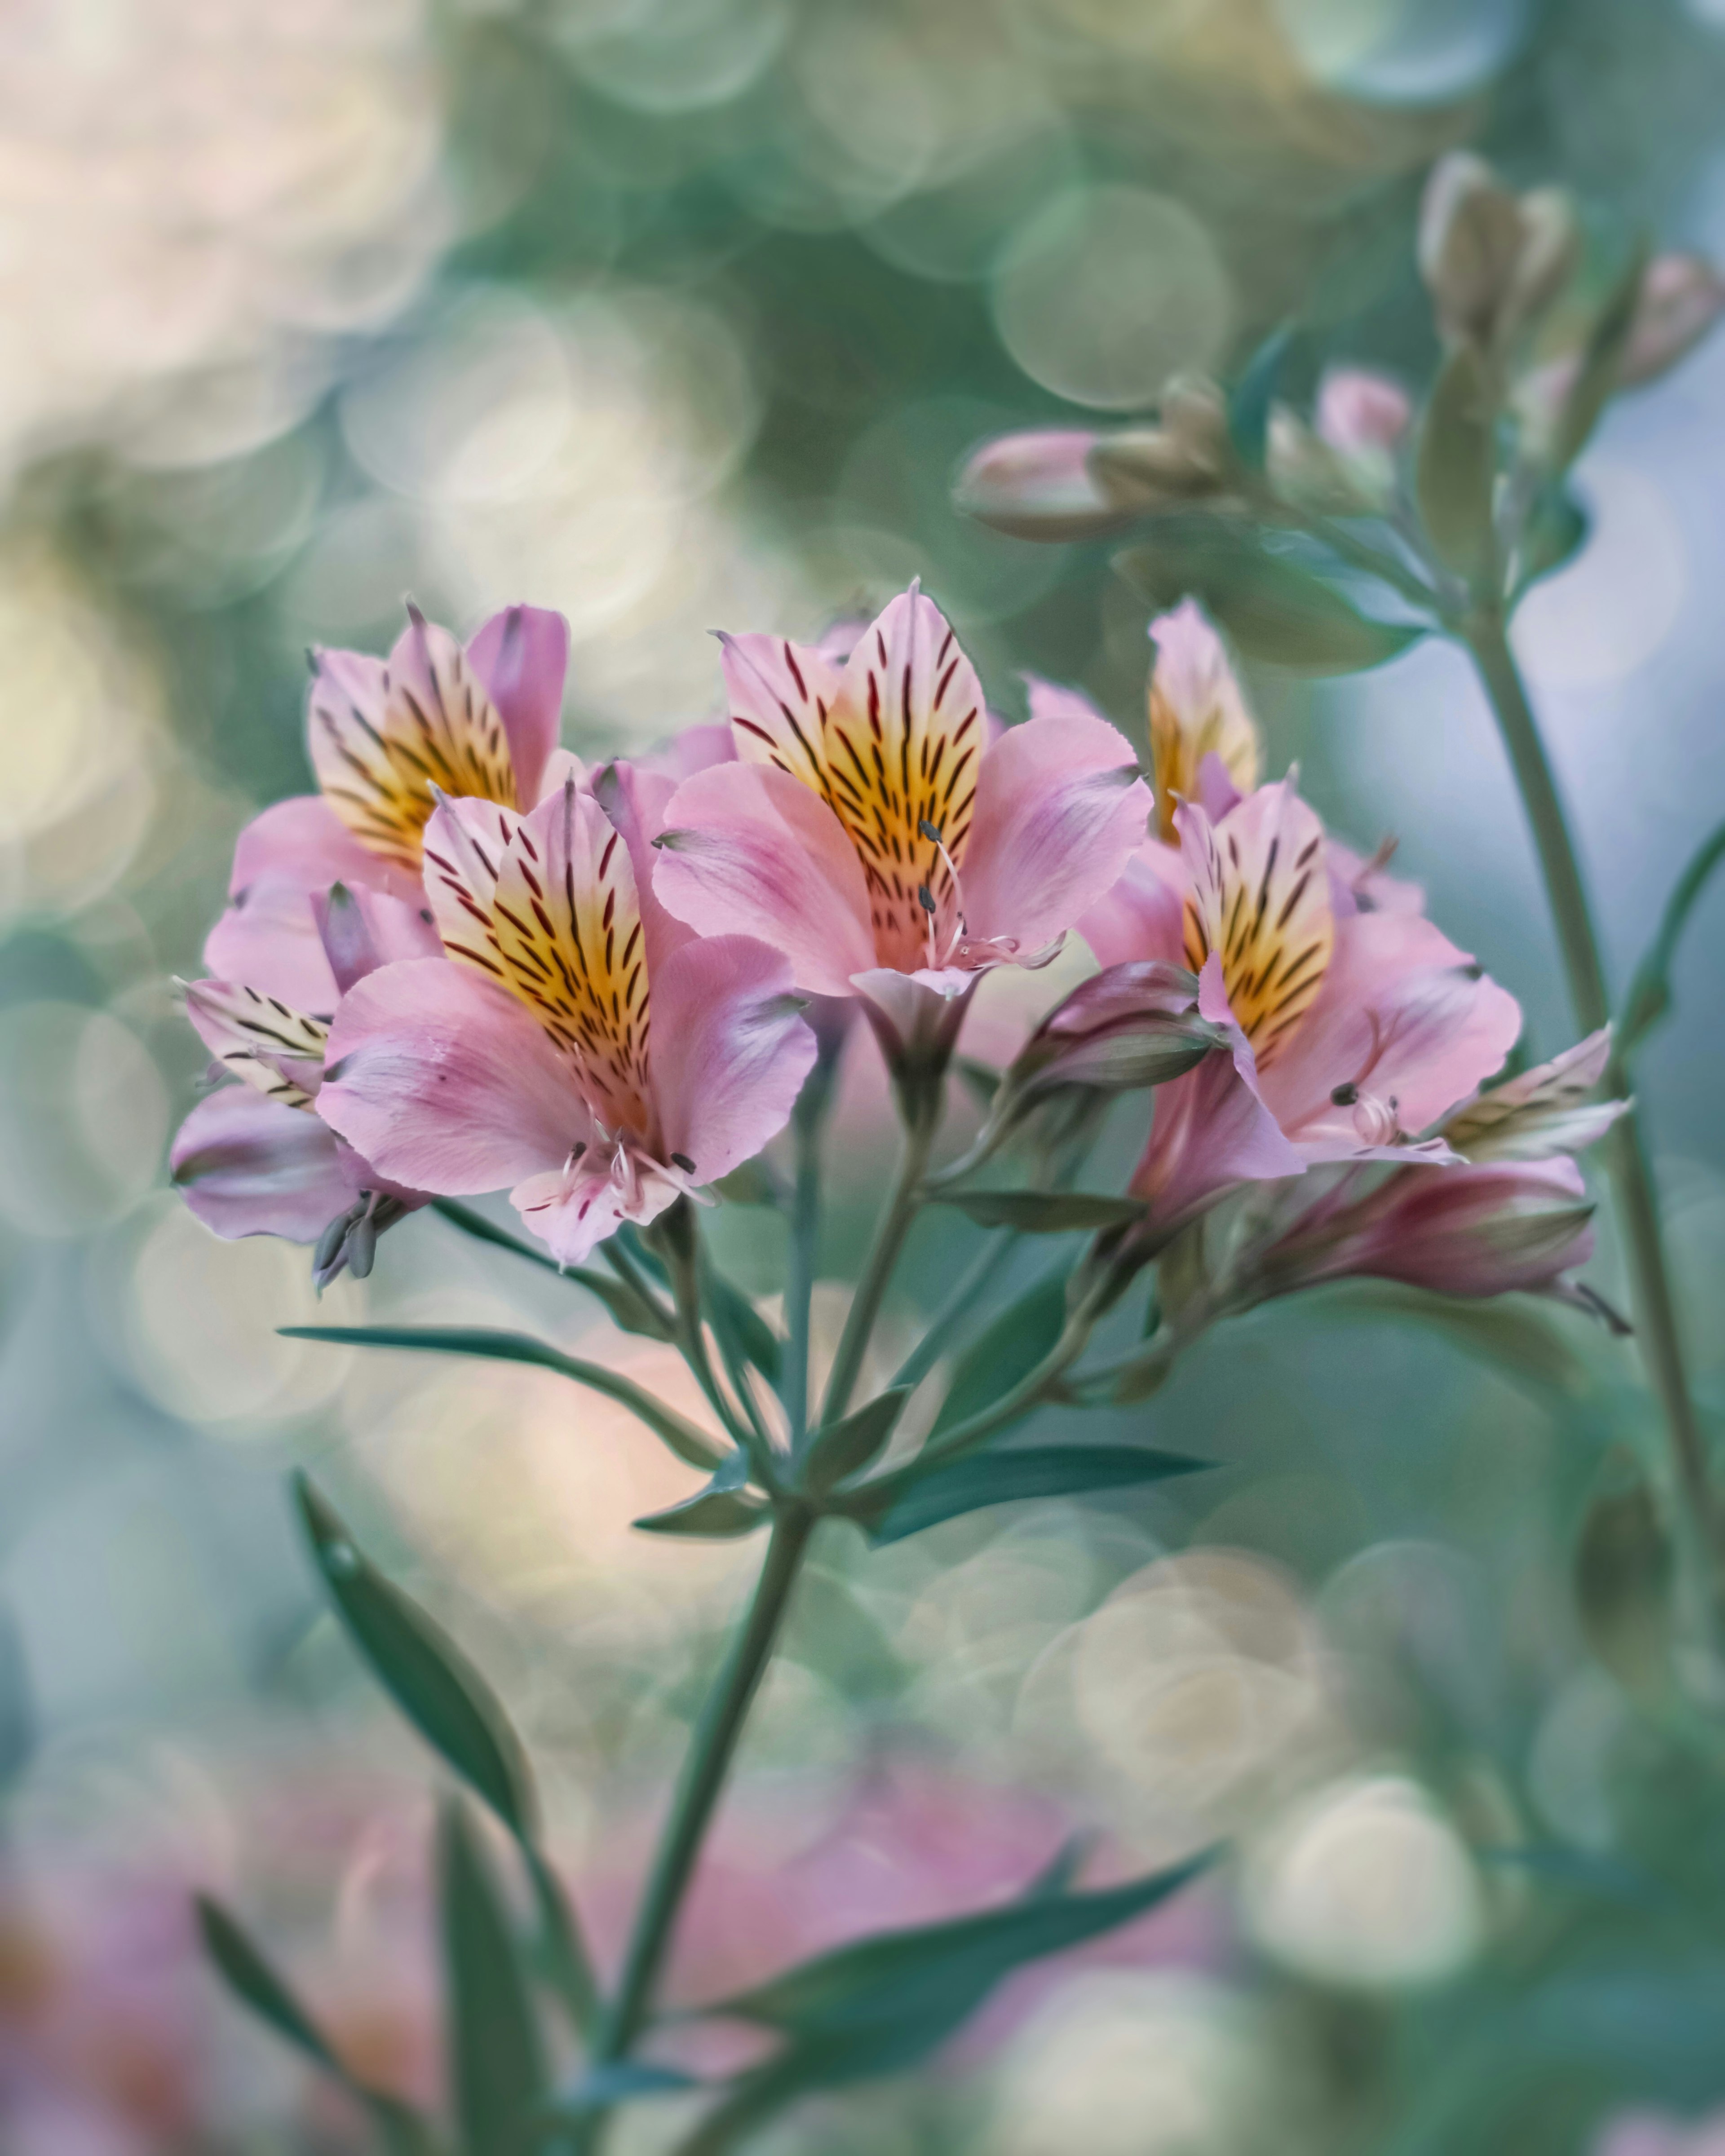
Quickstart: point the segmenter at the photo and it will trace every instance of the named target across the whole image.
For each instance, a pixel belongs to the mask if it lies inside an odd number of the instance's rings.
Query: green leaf
[[[521,1843],[539,1920],[531,1950],[534,1969],[542,1982],[560,1999],[576,2028],[584,2032],[593,2028],[599,2005],[598,1986],[567,1892],[552,1866],[533,1843]]]
[[[1440,561],[1472,585],[1486,578],[1495,557],[1494,490],[1497,467],[1497,410],[1495,396],[1485,361],[1473,345],[1463,342],[1449,352],[1434,386],[1423,422],[1416,467],[1416,494],[1424,525]]]
[[[959,2025],[1007,1974],[1026,1963],[1074,1947],[1147,1912],[1181,1889],[1212,1860],[1208,1852],[1172,1868],[1107,1889],[1055,1895],[1040,1877],[1025,1894],[1003,1907],[937,1924],[882,1933],[820,1956],[706,2010],[710,2015],[745,2019],[802,2040],[900,2028],[917,2029],[929,2050]]]
[[[999,1070],[977,1059],[961,1055],[954,1059],[954,1067],[959,1078],[978,1106],[986,1111],[994,1099],[1002,1081],[1002,1074]]]
[[[1214,519],[1168,527],[1117,557],[1116,567],[1155,608],[1171,608],[1189,594],[1196,597],[1245,655],[1300,672],[1329,675],[1372,668],[1397,655],[1428,632],[1425,624],[1384,622],[1366,616],[1340,590],[1307,568],[1269,550],[1250,529]]]
[[[1123,1225],[1142,1218],[1147,1208],[1137,1199],[1079,1193],[980,1191],[939,1194],[939,1202],[957,1208],[984,1228],[1004,1227],[1026,1233],[1090,1232]]]
[[[1574,557],[1589,537],[1591,522],[1584,507],[1561,487],[1545,488],[1524,526],[1520,542],[1519,577],[1514,595],[1517,600],[1536,582],[1563,568]]]
[[[1690,914],[1725,854],[1725,823],[1721,824],[1703,840],[1684,868],[1668,900],[1657,933],[1636,971],[1625,999],[1617,1038],[1620,1055],[1625,1057],[1668,1013],[1671,1004],[1670,971]]]
[[[887,1390],[839,1421],[813,1434],[802,1462],[801,1478],[804,1487],[814,1495],[825,1495],[846,1478],[871,1464],[886,1444],[912,1389],[902,1385]]]
[[[747,1489],[750,1462],[740,1450],[731,1455],[701,1490],[659,1512],[643,1517],[632,1522],[639,1530],[659,1534],[703,1538],[732,1538],[747,1534],[765,1522],[769,1509],[765,1501]]]
[[[665,2095],[682,2093],[703,2085],[698,2077],[680,2070],[643,2061],[627,2059],[588,2069],[556,2100],[555,2112],[560,2116],[582,2119],[622,2102]]]
[[[1250,470],[1261,473],[1266,465],[1270,414],[1277,384],[1296,336],[1296,326],[1290,321],[1279,326],[1264,340],[1248,362],[1230,399],[1228,416],[1230,434],[1239,456]]]
[[[304,1475],[295,1477],[295,1491],[316,1558],[352,1637],[384,1687],[424,1738],[518,1836],[531,1839],[536,1812],[536,1798],[525,1755],[501,1705],[485,1679],[449,1636],[414,1602],[382,1576],[360,1552],[339,1517]]]
[[[235,1920],[213,1897],[196,1896],[195,1905],[203,1943],[212,1962],[234,1995],[282,2037],[325,2070],[367,2110],[389,2156],[429,2156],[434,2144],[424,2121],[401,2100],[374,2089],[353,2076],[296,1996]]]
[[[475,1240],[501,1248],[572,1281],[602,1301],[620,1329],[664,1342],[675,1337],[668,1322],[627,1283],[593,1268],[560,1265],[549,1252],[507,1232],[474,1209],[448,1198],[433,1199],[430,1209]]]
[[[1589,440],[1608,400],[1619,386],[1620,365],[1632,332],[1650,252],[1645,236],[1638,243],[1595,319],[1578,370],[1559,418],[1552,453],[1552,465],[1559,472],[1568,469]]]
[[[527,1334],[490,1328],[357,1326],[279,1327],[280,1337],[358,1346],[373,1346],[422,1352],[454,1353],[517,1363],[549,1369],[624,1404],[686,1462],[711,1472],[723,1455],[707,1434],[639,1385],[603,1366],[566,1354]]]
[[[1215,1466],[1214,1462],[1131,1444],[1026,1446],[978,1452],[917,1474],[914,1464],[876,1486],[877,1494],[866,1486],[842,1503],[845,1515],[856,1520],[875,1546],[886,1545],[971,1512],[1004,1502],[1080,1496],[1142,1486]]]
[[[1065,1269],[1045,1274],[1001,1312],[960,1358],[931,1435],[937,1437],[988,1406],[1029,1374],[1052,1349],[1064,1328],[1066,1315]]]
[[[530,2147],[546,2086],[540,2036],[511,1924],[485,1854],[460,1804],[452,1801],[444,1809],[439,1823],[438,1862],[446,1999],[447,2042],[455,2111],[465,2156],[506,2156]]]

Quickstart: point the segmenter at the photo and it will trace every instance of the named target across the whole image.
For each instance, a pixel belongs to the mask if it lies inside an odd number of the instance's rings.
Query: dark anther
[[[919,819],[919,833],[937,846],[944,843],[942,830],[927,819]]]
[[[696,1163],[687,1155],[679,1152],[673,1152],[670,1156],[672,1163],[686,1173],[694,1173],[696,1170]]]
[[[918,886],[918,899],[924,910],[932,916],[937,911],[936,901],[928,886],[924,884]]]
[[[1332,1104],[1339,1107],[1348,1107],[1356,1104],[1359,1096],[1359,1088],[1355,1083],[1348,1082],[1338,1086],[1332,1089],[1330,1096]]]

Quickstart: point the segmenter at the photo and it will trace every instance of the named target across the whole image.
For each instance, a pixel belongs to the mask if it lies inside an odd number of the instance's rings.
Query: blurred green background
[[[562,608],[573,630],[566,737],[578,750],[639,747],[711,713],[714,627],[803,636],[916,575],[952,617],[995,701],[1022,710],[1021,668],[1078,682],[1141,741],[1147,649],[1140,606],[1096,547],[1034,547],[960,521],[947,505],[957,459],[980,438],[1142,411],[1178,367],[1227,372],[1291,312],[1332,355],[1425,380],[1435,355],[1411,234],[1424,171],[1444,148],[1470,143],[1517,182],[1570,186],[1605,228],[1725,255],[1725,8],[1716,0],[29,0],[0,28],[0,2137],[18,2156],[287,2152],[357,2147],[352,2123],[237,2017],[197,1966],[183,1913],[190,1885],[213,1882],[257,1914],[360,2056],[423,2083],[434,1987],[418,1880],[425,1774],[321,1612],[282,1493],[288,1466],[315,1461],[376,1549],[445,1616],[495,1674],[543,1763],[564,1853],[604,1942],[751,1552],[644,1545],[626,1522],[687,1480],[621,1419],[531,1373],[437,1365],[281,1342],[314,1308],[305,1253],[215,1242],[164,1186],[202,1060],[168,978],[198,972],[236,831],[255,808],[308,783],[301,742],[305,645],[384,647],[410,594],[462,633],[517,598]],[[1018,1883],[1067,1826],[1152,1862],[1236,1833],[1241,1854],[1193,1915],[1019,1996],[1008,2040],[984,2032],[916,2089],[889,2089],[793,2118],[771,2145],[874,2151],[977,2148],[1004,2156],[1659,2155],[1725,2095],[1722,1750],[1704,1724],[1673,1714],[1646,1673],[1650,1647],[1596,1579],[1590,1639],[1577,1615],[1574,1553],[1589,1510],[1651,1455],[1631,1352],[1562,1320],[1539,1356],[1487,1322],[1464,1337],[1358,1294],[1294,1304],[1209,1343],[1122,1430],[1230,1463],[1177,1495],[1101,1510],[990,1513],[865,1561],[836,1544],[817,1568],[747,1758],[679,1976],[691,1998],[893,1916],[956,1908]],[[1725,341],[1615,409],[1580,468],[1595,535],[1526,605],[1518,643],[1580,830],[1618,982],[1642,950],[1677,865],[1725,801]],[[1378,674],[1319,685],[1252,681],[1275,771],[1295,757],[1331,824],[1368,845],[1391,831],[1432,912],[1524,1000],[1532,1046],[1549,1054],[1570,1023],[1518,809],[1484,705],[1454,654],[1423,649]],[[1725,1166],[1719,1139],[1721,892],[1696,917],[1672,1021],[1642,1057],[1698,1386],[1710,1416],[1724,1405]],[[645,1367],[601,1312],[429,1216],[393,1234],[365,1286],[341,1281],[325,1312],[530,1324]],[[829,1269],[842,1273],[878,1186],[886,1110],[854,1073]],[[727,1210],[717,1234],[741,1278],[776,1291],[777,1225]],[[962,1235],[913,1245],[906,1312],[962,1256]],[[979,1053],[1054,993],[1045,978],[979,1011]],[[618,2145],[664,2146],[653,2105]]]

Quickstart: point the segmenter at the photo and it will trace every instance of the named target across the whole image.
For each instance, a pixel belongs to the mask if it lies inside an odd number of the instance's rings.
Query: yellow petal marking
[[[415,681],[382,668],[379,704],[354,694],[339,670],[321,662],[311,695],[309,737],[312,758],[322,793],[341,820],[367,850],[416,874],[419,868],[423,832],[434,804],[434,787],[453,797],[474,797],[517,808],[516,777],[501,718],[454,637],[415,615],[414,624],[424,678]]]
[[[1202,849],[1184,911],[1184,947],[1188,965],[1197,973],[1213,952],[1220,952],[1224,986],[1235,1018],[1251,1044],[1260,1070],[1267,1068],[1295,1033],[1321,989],[1333,947],[1334,931],[1322,829],[1315,814],[1285,786],[1257,793],[1213,829],[1204,822]]]

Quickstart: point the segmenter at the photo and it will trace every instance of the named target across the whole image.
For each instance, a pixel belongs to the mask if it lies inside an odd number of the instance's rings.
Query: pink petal
[[[1263,1079],[1264,1095],[1308,1159],[1340,1158],[1362,1151],[1363,1136],[1358,1106],[1337,1105],[1331,1097],[1335,1088],[1352,1086],[1378,1103],[1393,1103],[1399,1128],[1414,1134],[1431,1124],[1498,1068],[1519,1034],[1522,1017],[1515,998],[1488,978],[1422,916],[1368,912],[1337,921],[1334,948],[1322,988],[1280,1059]]]
[[[1135,851],[1111,888],[1081,915],[1076,926],[1100,964],[1106,967],[1139,961],[1153,961],[1184,967],[1183,906],[1190,880],[1178,850],[1152,839]]]
[[[424,839],[424,890],[443,945],[451,956],[500,981],[506,978],[493,916],[500,867],[522,819],[516,811],[475,798],[441,798],[426,827]]]
[[[268,1099],[249,1087],[235,1086],[217,1091],[195,1106],[174,1138],[169,1158],[170,1172],[197,1217],[224,1240],[266,1233],[305,1244],[315,1243],[330,1221],[352,1203],[358,1188],[333,1133],[312,1113]]]
[[[1190,1072],[1156,1089],[1150,1141],[1130,1186],[1132,1194],[1150,1202],[1153,1225],[1168,1231],[1228,1188],[1244,1182],[1280,1179],[1304,1173],[1305,1163],[1288,1141],[1255,1088],[1250,1053],[1242,1038],[1235,1054],[1215,1051]],[[1214,1021],[1215,998],[1207,1012],[1201,996],[1200,1012]]]
[[[1327,371],[1320,384],[1314,412],[1315,429],[1321,440],[1344,454],[1393,452],[1407,430],[1414,408],[1406,391],[1390,377],[1363,369],[1333,368]]]
[[[502,721],[515,774],[517,800],[525,805],[539,798],[546,763],[558,743],[569,644],[569,626],[560,612],[516,604],[490,618],[469,641],[466,649],[474,670],[487,690]]]
[[[868,894],[856,851],[834,812],[818,794],[788,773],[765,766],[717,765],[684,782],[670,801],[653,873],[653,891],[671,913],[707,936],[742,933],[768,942],[789,957],[797,987],[809,993],[839,996],[850,994],[850,976],[874,964]]]
[[[762,634],[721,637],[723,670],[737,757],[749,763],[775,762],[808,785],[824,792],[824,745],[827,716],[837,700],[843,675],[840,667],[818,649]]]
[[[228,1072],[267,1096],[291,1107],[306,1106],[321,1084],[327,1024],[244,983],[206,979],[183,984],[187,1017],[216,1061]]]
[[[300,875],[273,873],[255,877],[220,916],[204,942],[203,962],[211,977],[244,982],[302,1010],[326,1015],[333,1011],[339,993],[312,908],[311,890]]]
[[[783,1127],[815,1057],[816,1038],[803,1020],[788,962],[781,953],[749,937],[731,936],[686,942],[652,978],[651,1071],[663,1154],[704,1183],[716,1180],[753,1156]]]
[[[346,827],[321,794],[290,797],[264,810],[242,829],[237,840],[229,892],[236,899],[259,876],[283,875],[296,880],[306,889],[326,889],[336,882],[384,891],[407,901],[417,896],[417,881],[411,875],[368,851]]]
[[[704,723],[689,726],[635,761],[639,769],[665,775],[676,783],[714,764],[736,760],[736,750],[732,728],[726,724]]]
[[[1077,718],[1107,723],[1098,708],[1082,691],[1068,685],[1055,683],[1028,672],[1023,676],[1026,685],[1029,717],[1033,720]]]
[[[649,991],[657,1006],[659,972],[674,952],[694,936],[690,926],[669,911],[655,889],[654,875],[660,859],[654,844],[665,828],[666,812],[678,787],[675,778],[624,758],[600,769],[594,776],[595,795],[614,826],[622,834],[634,870],[637,901],[642,922]]]
[[[853,978],[852,986],[879,1043],[888,1069],[896,1074],[911,1064],[942,1068],[955,1045],[981,976],[978,971],[906,973],[888,967],[863,970]]]
[[[1014,939],[1023,952],[1036,949],[1065,932],[1111,886],[1144,837],[1152,801],[1128,742],[1111,726],[1092,716],[1033,719],[1009,731],[985,753],[978,777],[974,819],[963,860],[964,903],[969,936],[977,940]]]
[[[1219,754],[1213,751],[1207,752],[1199,763],[1197,800],[1213,824],[1219,822],[1241,803],[1244,798]]]
[[[326,892],[311,894],[310,906],[336,988],[342,994],[379,966],[396,961],[441,956],[441,947],[430,909],[423,903],[410,905],[378,893],[337,885]]]
[[[323,1118],[384,1175],[418,1189],[459,1196],[499,1188],[564,1162],[578,1144],[593,1144],[598,1135],[567,1066],[526,1008],[508,992],[468,968],[439,958],[390,965],[367,977],[343,1000],[330,1036],[326,1079],[318,1101]]]
[[[574,1166],[544,1171],[522,1181],[511,1193],[511,1202],[521,1217],[524,1226],[546,1243],[560,1265],[580,1265],[626,1220],[645,1225],[682,1194],[677,1183],[637,1167],[634,1187],[612,1169],[604,1156],[594,1154]]]

